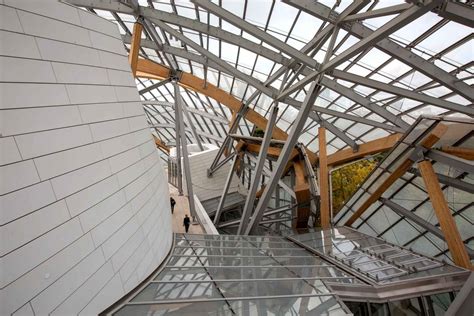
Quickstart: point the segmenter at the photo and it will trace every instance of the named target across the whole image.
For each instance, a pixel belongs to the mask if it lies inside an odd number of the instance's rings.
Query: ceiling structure
[[[404,132],[421,114],[473,116],[473,42],[472,23],[473,9],[467,4],[444,1],[308,1],[300,0],[270,1],[120,1],[116,3],[99,0],[72,0],[74,4],[87,8],[119,25],[125,45],[129,50],[134,24],[138,19],[143,19],[144,32],[139,55],[169,68],[191,74],[225,91],[266,118],[274,101],[278,101],[277,127],[288,133],[294,125],[312,81],[317,78],[321,88],[308,114],[298,138],[311,151],[318,152],[317,126],[324,126],[327,130],[327,149],[328,155],[349,146],[356,150],[359,145],[390,134]],[[232,122],[232,111],[209,96],[189,89],[182,89],[182,97],[190,119],[186,126],[194,126],[200,141],[221,145],[229,129],[227,122]],[[137,78],[137,84],[149,121],[160,139],[167,144],[174,144],[173,88],[165,81]],[[250,135],[254,126],[249,120],[240,120],[238,134]],[[191,128],[187,133],[190,142],[195,142]]]
[[[141,1],[72,0],[71,2],[119,24],[126,50],[133,50],[134,27],[138,23],[143,26],[140,45],[136,83],[155,139],[164,149],[175,144],[175,93],[180,90],[182,108],[186,118],[185,134],[190,143],[211,143],[223,147],[230,134],[253,135],[255,128],[265,129],[266,121],[276,120],[274,138],[286,141],[270,179],[280,179],[292,150],[301,142],[311,154],[320,152],[318,132],[322,126],[326,129],[326,149],[330,166],[332,160],[344,162],[373,153],[364,151],[375,143],[387,150],[406,133],[410,132],[423,115],[462,119],[474,117],[474,77],[473,42],[474,10],[471,3],[435,0],[415,1],[319,1],[297,0],[269,1],[214,1],[202,0],[180,1]],[[410,240],[403,242],[391,237],[396,226],[407,227],[407,216],[383,221],[385,227],[378,227],[372,218],[386,217],[388,207],[400,216],[400,209],[382,196],[360,220],[348,222],[348,216],[355,212],[356,195],[336,219],[339,225],[350,225],[407,247],[431,234],[436,221],[425,227],[417,222]],[[249,234],[261,220],[277,181],[270,181],[260,198],[245,234]],[[471,224],[460,233],[471,257],[472,233],[463,233],[472,229],[472,202],[458,212],[451,206],[458,218]],[[445,242],[428,238],[435,251],[429,255],[450,260]],[[397,180],[411,186],[422,178],[405,176]],[[428,201],[427,190],[418,182],[419,200]],[[468,185],[472,183],[472,174],[468,172],[462,176]],[[171,84],[175,80],[182,86],[177,91]],[[154,74],[144,71],[153,68]],[[420,172],[412,168],[411,173]]]

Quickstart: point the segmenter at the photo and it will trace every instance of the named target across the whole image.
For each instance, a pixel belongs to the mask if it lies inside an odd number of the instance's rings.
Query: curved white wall
[[[171,246],[172,237],[167,181],[147,125],[117,26],[90,13],[66,4],[49,1],[13,1],[0,1],[0,134],[0,230],[1,314],[41,315],[50,313],[64,315],[80,313],[90,315],[102,311],[138,284],[160,264]]]

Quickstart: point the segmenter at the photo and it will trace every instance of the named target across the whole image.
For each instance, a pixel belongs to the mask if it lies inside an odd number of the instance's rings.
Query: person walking
[[[174,209],[176,202],[172,197],[170,197],[171,211],[173,215]]]
[[[189,229],[190,223],[190,219],[186,213],[184,220],[183,221],[183,226],[185,226],[185,231],[187,234]]]

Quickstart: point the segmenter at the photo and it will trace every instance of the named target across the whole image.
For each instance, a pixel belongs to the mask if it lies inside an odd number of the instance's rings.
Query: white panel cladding
[[[3,165],[19,161],[22,159],[20,155],[19,151],[15,143],[15,141],[13,137],[7,137],[5,138],[0,138],[0,165]]]
[[[0,67],[2,71],[0,78],[0,134],[0,178],[0,204],[1,244],[0,315],[98,314],[146,278],[166,258],[172,242],[168,189],[166,178],[151,137],[118,30],[116,25],[93,14],[66,4],[50,1],[0,1]]]
[[[57,81],[50,62],[30,59],[9,57],[0,57],[0,62],[3,66],[0,75],[0,82],[8,81],[21,82],[53,83]]]
[[[17,32],[21,32],[23,31],[16,11],[12,8],[6,7],[7,6],[3,6],[1,7],[0,8],[0,29],[5,30]]]
[[[8,45],[0,45],[0,55],[7,56],[11,56],[29,58],[41,58],[38,48],[35,41],[34,37],[12,32],[0,30],[0,43],[11,43]]]
[[[215,172],[211,178],[207,177],[207,170],[210,166],[214,158],[218,151],[218,149],[212,149],[189,156],[190,167],[192,178],[193,188],[194,194],[198,197],[201,202],[221,195],[231,166],[231,162],[228,163]],[[238,180],[236,176],[234,176],[229,190],[229,193],[237,191],[238,187]],[[184,178],[184,172],[183,174],[183,187],[186,193],[186,182]]]

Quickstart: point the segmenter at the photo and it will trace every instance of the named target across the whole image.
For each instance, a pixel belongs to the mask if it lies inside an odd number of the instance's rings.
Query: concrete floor
[[[189,205],[188,201],[187,196],[179,196],[177,188],[169,184],[169,188],[170,196],[174,198],[176,202],[172,218],[173,228],[173,232],[180,233],[185,233],[185,228],[183,225],[183,220],[186,214],[190,217]],[[199,223],[195,225],[191,224],[188,233],[195,234],[202,234],[204,233]]]

